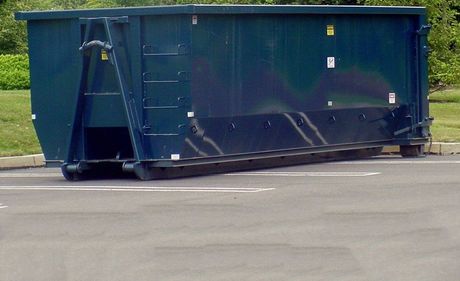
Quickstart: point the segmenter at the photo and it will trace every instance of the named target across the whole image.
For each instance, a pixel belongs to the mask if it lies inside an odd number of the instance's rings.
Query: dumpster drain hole
[[[264,124],[264,128],[267,129],[271,128],[272,125],[271,125],[270,121],[265,121]]]

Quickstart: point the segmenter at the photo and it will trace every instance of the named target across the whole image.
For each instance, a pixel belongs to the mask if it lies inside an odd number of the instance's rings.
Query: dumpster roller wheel
[[[400,148],[400,154],[401,156],[406,158],[411,157],[421,157],[425,156],[424,151],[424,145],[401,145]]]
[[[84,180],[85,176],[82,168],[81,167],[80,163],[76,164],[64,164],[61,166],[61,170],[62,174],[66,180],[73,181],[77,181]]]

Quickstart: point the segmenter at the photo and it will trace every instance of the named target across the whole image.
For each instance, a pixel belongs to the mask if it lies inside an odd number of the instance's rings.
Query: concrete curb
[[[4,157],[0,158],[0,169],[6,169],[23,168],[36,167],[40,167],[44,166],[44,163],[45,159],[43,154],[38,154],[34,155],[19,156],[11,157]]]
[[[425,145],[425,152],[431,154],[436,155],[440,155],[444,156],[449,155],[460,154],[460,143],[450,143],[434,142],[430,145],[429,143]],[[384,148],[382,153],[387,154],[399,154],[399,146],[388,146]]]
[[[23,168],[38,167],[43,167],[44,165],[45,159],[43,154],[37,154],[35,155],[20,156],[10,157],[6,157],[0,158],[0,170],[5,169]],[[430,143],[425,145],[425,152],[436,155],[447,155],[460,154],[460,143],[449,143],[433,142],[430,147]],[[382,154],[399,154],[399,146],[386,146],[383,150]]]

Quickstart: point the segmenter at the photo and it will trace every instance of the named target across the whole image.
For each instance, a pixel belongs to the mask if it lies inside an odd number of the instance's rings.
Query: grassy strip
[[[23,155],[41,153],[37,138],[31,121],[30,104],[30,96],[29,91],[0,91],[0,157],[15,155]]]
[[[460,142],[460,103],[430,103],[430,115],[435,118],[431,131],[433,136],[433,141],[444,142]]]
[[[430,95],[430,102],[433,103],[459,103],[460,105],[460,87],[455,87],[457,88],[452,88],[441,91],[435,92],[431,94]]]
[[[15,155],[22,155],[42,153],[31,121],[30,112],[30,95],[29,91],[0,91],[0,157]],[[456,88],[434,93],[430,97],[430,114],[436,118],[431,129],[433,136],[433,141],[450,142],[460,142],[460,88]]]
[[[430,94],[430,115],[435,118],[431,131],[433,136],[433,141],[446,142],[460,142],[460,87],[455,87]]]

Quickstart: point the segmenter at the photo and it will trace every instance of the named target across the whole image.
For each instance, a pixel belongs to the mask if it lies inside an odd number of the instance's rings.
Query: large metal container
[[[422,146],[429,138],[427,63],[427,26],[424,7],[298,6],[234,6],[188,5],[176,6],[18,13],[15,18],[28,21],[32,96],[32,117],[48,166],[61,165],[66,178],[75,179],[99,167],[114,166],[135,172],[138,177],[144,179],[159,177],[172,171],[200,171],[190,167],[214,167],[238,161],[237,168],[242,168],[244,163],[282,164],[287,155],[301,162],[324,152],[331,157],[349,155],[332,152],[355,150],[373,152],[386,145],[400,145],[403,156],[418,156],[422,151]]]

